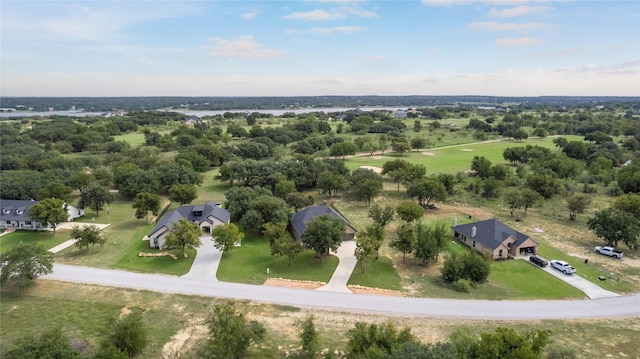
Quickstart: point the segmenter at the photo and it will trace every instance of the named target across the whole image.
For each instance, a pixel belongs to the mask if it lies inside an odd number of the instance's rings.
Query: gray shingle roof
[[[464,235],[468,238],[471,238],[486,247],[493,249],[495,249],[501,245],[507,238],[511,236],[517,240],[512,245],[516,247],[529,238],[529,236],[517,231],[495,219],[491,219],[489,220],[481,221],[457,226],[453,229],[459,233]],[[472,229],[475,225],[476,229],[476,236],[472,238]]]
[[[326,214],[328,214],[335,218],[339,218],[341,220],[347,225],[355,229],[351,223],[345,218],[340,214],[332,208],[326,204],[321,205],[308,207],[294,214],[291,219],[291,225],[295,235],[299,238],[306,229],[306,223],[316,217]]]
[[[200,222],[210,216],[212,216],[225,223],[229,222],[230,218],[230,214],[226,209],[220,208],[211,202],[208,202],[203,205],[193,206],[181,206],[169,212],[160,219],[150,234],[151,235],[160,229],[166,226],[169,230],[172,228],[174,223],[182,219],[186,219],[191,222],[196,221]],[[202,216],[195,216],[194,212],[202,211]]]
[[[29,208],[36,204],[40,201],[24,200],[8,200],[0,199],[0,220],[13,221],[31,221],[29,214]]]

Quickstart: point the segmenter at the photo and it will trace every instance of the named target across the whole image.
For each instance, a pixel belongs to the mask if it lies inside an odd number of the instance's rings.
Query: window
[[[16,214],[21,215],[24,213],[24,210],[18,209],[20,210],[16,210]]]
[[[11,209],[6,208],[2,210],[2,213],[6,215],[10,214],[11,210]]]
[[[473,244],[473,248],[477,247],[476,246],[476,242],[474,239]]]
[[[503,253],[503,251],[501,248],[499,251],[499,257],[502,257]]]

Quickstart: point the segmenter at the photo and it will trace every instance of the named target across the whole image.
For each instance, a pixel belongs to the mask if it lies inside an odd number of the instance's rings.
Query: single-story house
[[[482,254],[490,254],[493,259],[506,259],[509,255],[514,256],[525,254],[537,254],[538,250],[538,243],[533,240],[529,236],[515,230],[495,219],[482,221],[461,225],[454,225],[452,228],[452,234],[454,238],[472,248]]]
[[[327,205],[326,201],[321,205],[308,207],[295,213],[291,218],[290,223],[293,234],[296,239],[300,240],[306,228],[306,224],[314,218],[323,215],[327,214],[342,221],[346,225],[345,235],[343,236],[343,240],[351,240],[355,239],[357,231],[351,223],[339,213],[328,205]]]
[[[218,225],[225,224],[230,222],[230,213],[225,209],[221,208],[220,204],[215,204],[208,202],[203,205],[195,205],[181,206],[169,212],[161,218],[151,232],[143,239],[148,239],[150,247],[162,249],[165,243],[166,237],[175,224],[182,219],[186,219],[191,222],[197,223],[204,233],[211,233],[212,229]]]
[[[43,224],[36,221],[32,221],[29,215],[29,209],[40,201],[32,200],[10,200],[0,199],[0,228],[7,229],[43,230],[47,230],[52,228],[49,223]],[[67,221],[69,222],[76,218],[84,216],[84,210],[70,205],[66,204],[67,214]]]
[[[188,117],[184,119],[184,124],[192,126],[196,124],[201,122],[201,120],[200,118],[196,116],[191,116],[193,117]]]

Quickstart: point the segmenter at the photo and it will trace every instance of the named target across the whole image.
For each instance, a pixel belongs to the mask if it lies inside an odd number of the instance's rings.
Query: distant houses
[[[527,235],[517,231],[495,219],[488,219],[490,220],[481,221],[452,227],[452,234],[454,238],[484,255],[486,254],[490,255],[492,259],[506,259],[510,256],[514,256],[526,254],[536,254],[538,251],[538,243],[536,242]]]
[[[29,209],[40,201],[32,200],[6,200],[2,199],[0,202],[0,228],[5,229],[43,230],[48,230],[52,228],[48,223],[42,223],[32,220],[29,216]],[[70,205],[66,205],[67,209],[67,221],[69,222],[76,218],[84,216],[84,210]]]

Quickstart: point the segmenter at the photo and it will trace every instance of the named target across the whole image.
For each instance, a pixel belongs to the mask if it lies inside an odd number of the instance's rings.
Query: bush
[[[453,289],[457,291],[465,293],[469,293],[471,288],[472,284],[469,280],[462,278],[457,280],[451,284]]]
[[[477,253],[473,252],[469,252],[460,256],[453,252],[445,261],[442,270],[441,270],[444,281],[450,283],[454,283],[461,279],[466,279],[473,282],[482,282],[486,280],[490,272],[490,262]]]

